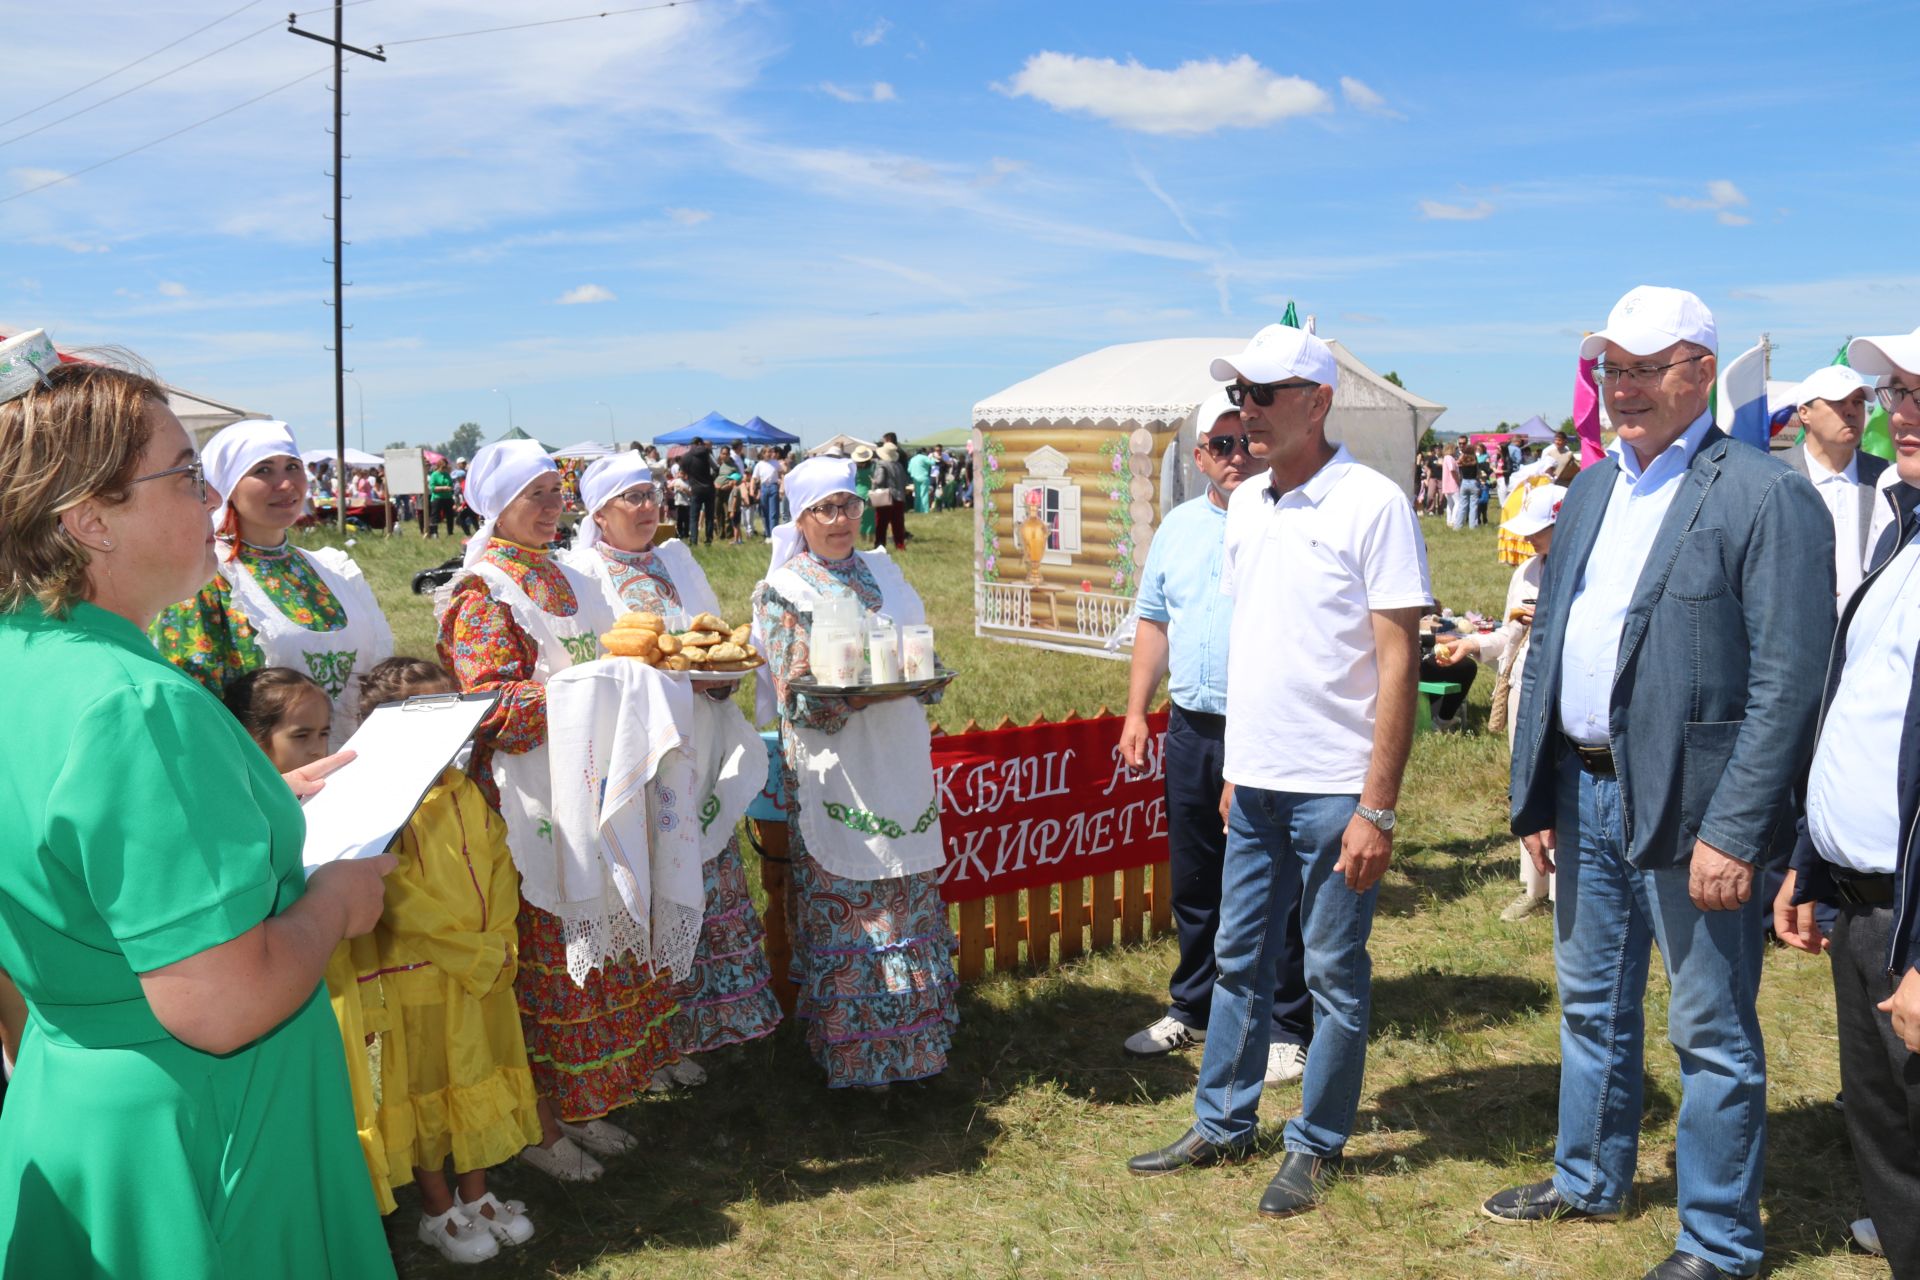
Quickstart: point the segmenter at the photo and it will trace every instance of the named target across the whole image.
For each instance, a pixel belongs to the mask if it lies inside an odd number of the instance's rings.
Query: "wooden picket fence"
[[[1164,858],[1151,865],[1087,876],[954,904],[949,910],[958,938],[958,976],[962,982],[979,980],[990,972],[1040,971],[1085,955],[1172,932],[1170,865]],[[789,885],[788,834],[785,823],[752,821],[753,834],[761,853],[761,879],[768,898],[765,916],[766,947],[776,993],[790,1013],[795,993],[788,973],[791,951],[785,908]],[[1113,716],[1104,705],[1090,718],[1071,712],[1055,721],[1035,716],[1029,726]],[[986,727],[970,720],[960,732],[977,732]],[[1004,717],[993,729],[1020,727]]]

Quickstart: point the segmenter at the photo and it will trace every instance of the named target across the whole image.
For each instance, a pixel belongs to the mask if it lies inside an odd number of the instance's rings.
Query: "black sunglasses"
[[[1264,407],[1272,405],[1278,392],[1314,387],[1321,385],[1309,380],[1297,380],[1273,383],[1253,384],[1238,382],[1227,386],[1225,390],[1230,403],[1238,409],[1249,397],[1256,406]]]
[[[1215,458],[1225,459],[1230,457],[1236,449],[1250,453],[1250,438],[1246,433],[1236,435],[1230,434],[1212,436],[1204,442],[1206,447]]]

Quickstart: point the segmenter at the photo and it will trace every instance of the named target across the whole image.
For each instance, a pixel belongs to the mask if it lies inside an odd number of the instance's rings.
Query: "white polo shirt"
[[[1332,459],[1305,483],[1275,498],[1270,478],[1254,477],[1241,484],[1229,500],[1221,590],[1235,599],[1229,648],[1224,777],[1236,785],[1308,794],[1359,794],[1368,773],[1379,684],[1371,612],[1426,605],[1432,599],[1424,545],[1410,501],[1392,480],[1356,462],[1343,446]]]

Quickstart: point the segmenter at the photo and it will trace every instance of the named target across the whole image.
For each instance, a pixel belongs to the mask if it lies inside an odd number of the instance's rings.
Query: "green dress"
[[[0,718],[9,728],[0,752],[0,962],[26,998],[30,1016],[0,1126],[0,1277],[49,1278],[391,1277],[394,1272],[355,1132],[338,1031],[321,987],[279,1027],[237,1052],[213,1057],[169,1036],[146,1002],[137,976],[230,940],[290,906],[303,892],[301,811],[282,779],[217,700],[158,656],[145,634],[124,619],[83,603],[58,620],[33,603],[0,615]]]

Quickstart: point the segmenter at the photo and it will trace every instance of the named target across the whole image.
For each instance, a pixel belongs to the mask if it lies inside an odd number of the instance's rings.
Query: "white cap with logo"
[[[1239,378],[1253,384],[1277,383],[1296,378],[1306,379],[1329,387],[1338,387],[1338,363],[1328,344],[1314,335],[1291,326],[1275,323],[1257,332],[1242,352],[1213,359],[1210,371],[1215,380],[1225,382]]]
[[[1885,378],[1897,372],[1920,375],[1920,328],[1916,328],[1911,334],[1853,338],[1847,348],[1849,362],[1860,374]]]
[[[1713,315],[1700,298],[1691,292],[1667,287],[1641,285],[1627,292],[1610,311],[1606,328],[1585,337],[1580,346],[1581,359],[1595,359],[1603,355],[1609,342],[1636,356],[1649,356],[1683,341],[1695,344],[1717,353],[1717,332]]]
[[[1535,486],[1524,494],[1520,511],[1500,526],[1502,531],[1520,537],[1530,536],[1554,525],[1568,492],[1566,487],[1555,484]]]
[[[1858,371],[1846,365],[1828,365],[1817,370],[1798,385],[1794,393],[1794,404],[1797,409],[1815,400],[1838,402],[1846,399],[1855,393],[1866,390],[1868,384]]]

